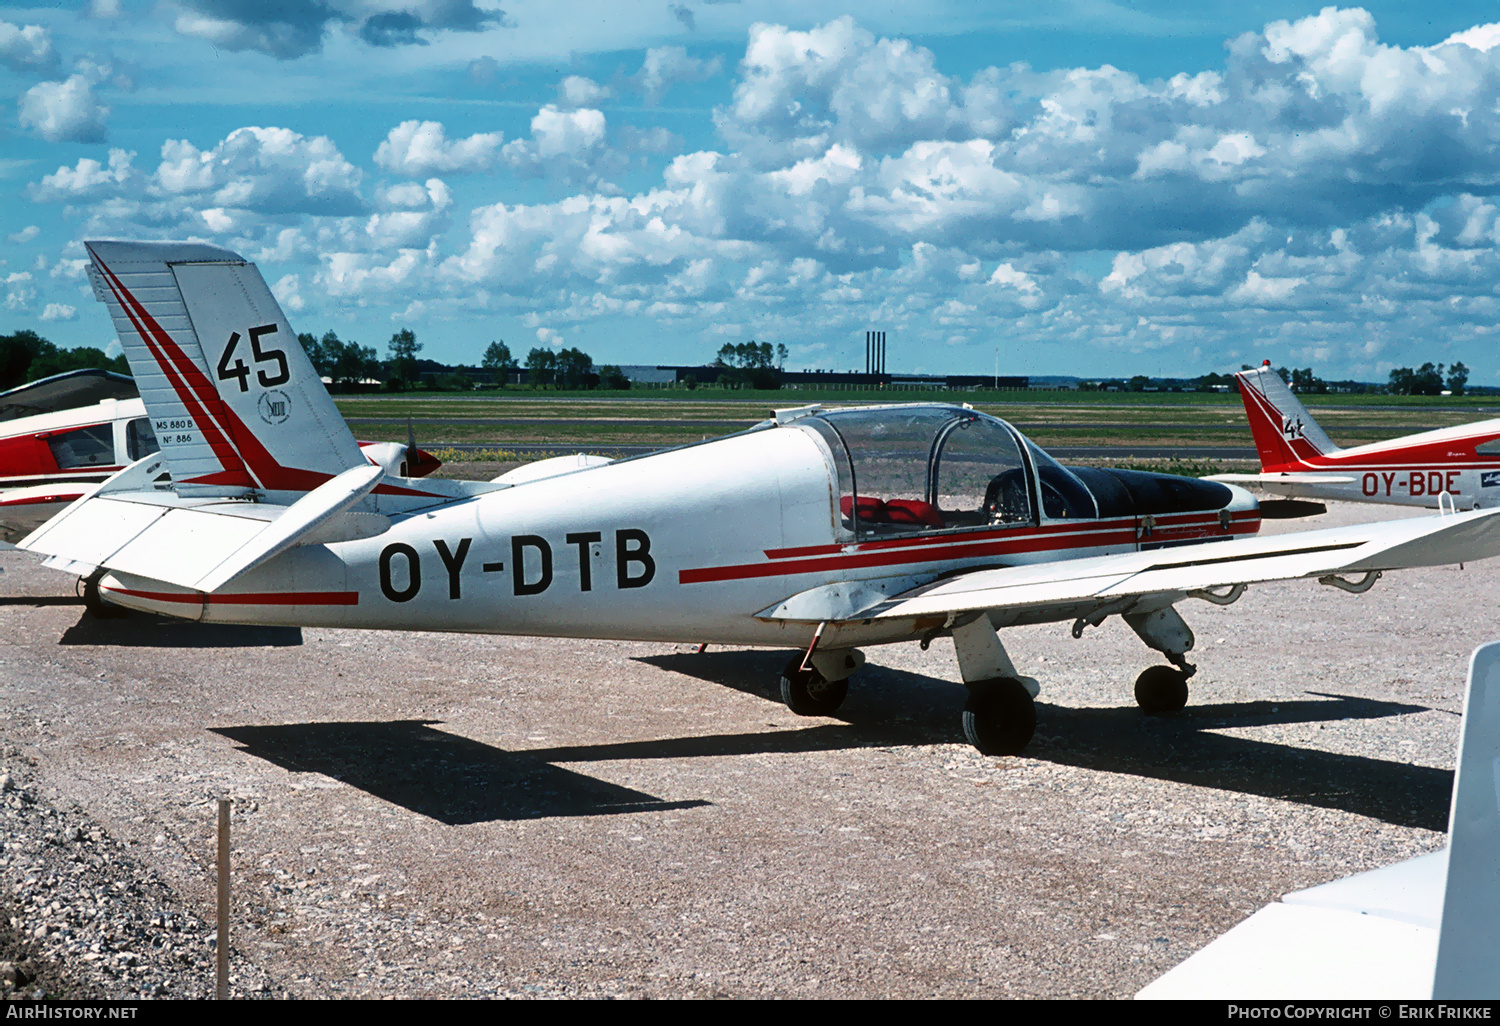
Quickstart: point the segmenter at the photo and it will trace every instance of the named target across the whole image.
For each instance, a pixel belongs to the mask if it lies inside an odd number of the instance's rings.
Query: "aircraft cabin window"
[[[132,419],[127,425],[127,448],[129,460],[133,462],[160,450],[148,417]]]
[[[1061,465],[1028,439],[1027,443],[1040,483],[1044,516],[1049,520],[1094,518],[1100,515],[1094,496],[1076,474]]]
[[[1476,445],[1475,449],[1476,455],[1495,455],[1500,454],[1500,438],[1495,438]]]
[[[852,488],[840,481],[840,513],[845,527],[864,538],[982,527],[1029,524],[1035,522],[1030,472],[1013,429],[993,417],[950,406],[933,405],[840,410],[814,415],[834,428],[851,463]]]
[[[59,469],[68,469],[115,465],[115,460],[112,425],[105,424],[54,434],[47,438],[47,443]]]

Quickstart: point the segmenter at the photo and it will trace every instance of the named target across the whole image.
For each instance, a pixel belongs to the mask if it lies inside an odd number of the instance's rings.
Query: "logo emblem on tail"
[[[280,390],[272,389],[262,394],[258,403],[258,411],[261,418],[267,425],[275,425],[283,422],[288,418],[290,410],[290,401],[286,393]]]

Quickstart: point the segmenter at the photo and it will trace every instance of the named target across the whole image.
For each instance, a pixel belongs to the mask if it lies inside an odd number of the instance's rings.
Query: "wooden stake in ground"
[[[224,1001],[229,998],[228,960],[230,887],[229,881],[230,833],[230,801],[222,798],[218,803],[218,863],[217,918],[217,998]]]

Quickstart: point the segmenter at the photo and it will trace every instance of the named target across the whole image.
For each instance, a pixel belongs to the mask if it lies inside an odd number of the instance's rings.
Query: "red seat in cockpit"
[[[886,512],[886,502],[877,498],[865,496],[859,496],[858,501],[858,519],[867,523],[880,523],[889,522]],[[850,496],[843,496],[840,500],[840,511],[846,517],[850,517],[854,506],[854,499]]]
[[[921,500],[907,499],[893,499],[885,502],[885,509],[887,520],[892,523],[944,527],[945,523],[938,509],[930,503]]]

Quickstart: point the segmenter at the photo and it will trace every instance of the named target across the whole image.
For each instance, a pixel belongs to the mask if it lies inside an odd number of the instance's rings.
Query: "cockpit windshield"
[[[1037,494],[1041,495],[1041,515],[1049,519],[1096,516],[1092,495],[1076,478],[1004,422],[970,409],[940,404],[823,411],[808,419],[822,422],[814,429],[839,450],[835,461],[840,464],[840,511],[845,527],[860,537],[1038,523]]]

